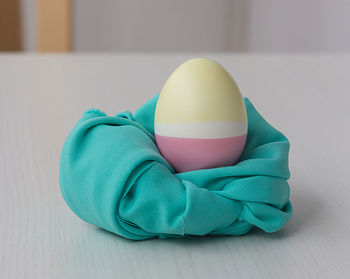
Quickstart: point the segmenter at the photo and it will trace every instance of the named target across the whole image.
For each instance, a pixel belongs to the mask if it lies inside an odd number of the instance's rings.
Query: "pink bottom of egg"
[[[177,172],[182,172],[201,169],[220,167],[231,165],[237,162],[245,146],[247,135],[216,139],[205,139],[183,138],[162,136],[155,134],[158,147],[161,153],[174,168]]]

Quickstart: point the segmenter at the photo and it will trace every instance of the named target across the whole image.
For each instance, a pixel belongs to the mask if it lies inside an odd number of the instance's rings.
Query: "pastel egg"
[[[177,172],[182,172],[194,170],[221,167],[236,164],[245,146],[247,135],[247,117],[245,105],[238,87],[229,73],[215,61],[205,58],[196,58],[187,61],[178,67],[170,76],[162,88],[156,107],[154,124],[156,141],[161,153],[174,168]]]

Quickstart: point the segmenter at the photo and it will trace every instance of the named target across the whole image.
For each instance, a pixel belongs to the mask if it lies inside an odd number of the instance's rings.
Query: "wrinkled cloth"
[[[73,212],[83,220],[114,233],[130,239],[139,240],[157,237],[162,238],[185,237],[191,235],[241,235],[247,233],[254,225],[267,232],[275,232],[288,222],[292,215],[292,207],[289,199],[290,191],[287,181],[290,176],[288,164],[289,143],[285,136],[268,124],[255,109],[249,100],[245,98],[248,118],[248,134],[246,146],[238,163],[232,166],[176,173],[168,162],[162,157],[157,148],[154,135],[154,113],[158,97],[158,94],[133,114],[127,111],[113,116],[108,116],[100,110],[92,109],[85,112],[67,138],[62,151],[60,166],[60,187],[64,199]]]

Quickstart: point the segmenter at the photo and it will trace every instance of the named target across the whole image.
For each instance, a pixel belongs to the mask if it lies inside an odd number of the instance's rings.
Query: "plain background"
[[[350,50],[350,1],[346,0],[200,0],[149,0],[145,1],[137,0],[74,0],[73,5],[73,37],[74,51],[222,51],[275,52],[341,52]],[[35,0],[22,0],[23,29],[24,50],[35,51]]]

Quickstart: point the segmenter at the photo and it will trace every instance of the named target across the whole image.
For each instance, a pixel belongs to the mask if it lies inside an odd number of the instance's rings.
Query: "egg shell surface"
[[[247,118],[246,109],[239,88],[229,73],[215,61],[205,58],[196,58],[187,61],[178,67],[170,76],[162,88],[155,111],[155,135],[157,144],[161,153],[178,172],[226,166],[236,163],[244,148],[247,135]]]

